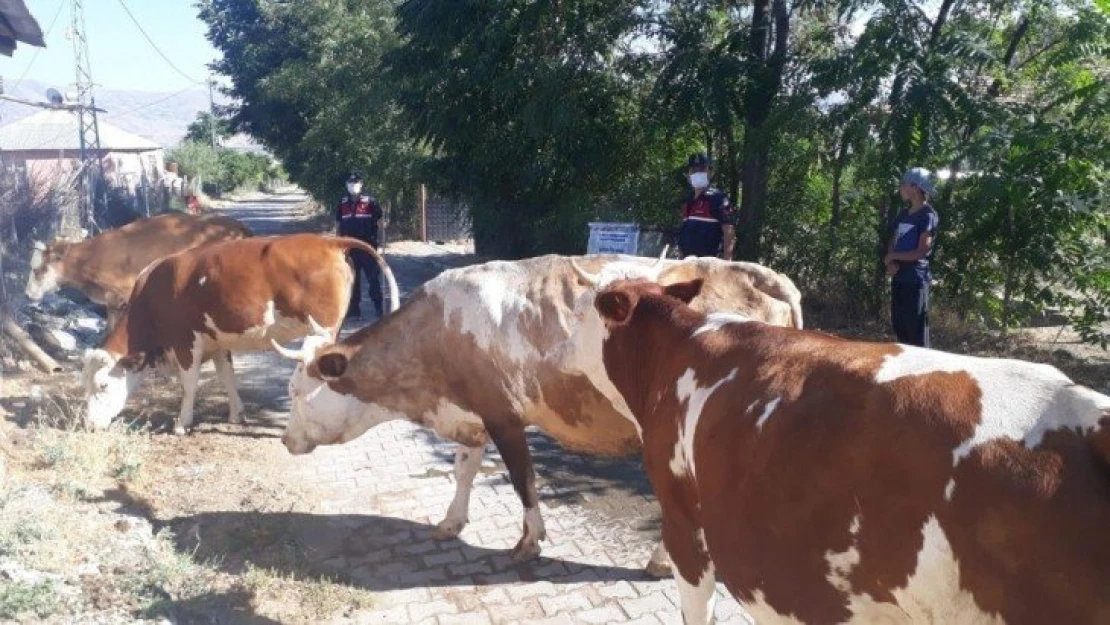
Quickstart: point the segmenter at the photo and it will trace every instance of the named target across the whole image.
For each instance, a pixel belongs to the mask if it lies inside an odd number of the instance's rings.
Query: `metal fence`
[[[420,227],[422,240],[439,242],[470,239],[472,235],[472,223],[470,210],[466,204],[453,201],[447,198],[428,193],[427,189],[422,185],[420,191]]]

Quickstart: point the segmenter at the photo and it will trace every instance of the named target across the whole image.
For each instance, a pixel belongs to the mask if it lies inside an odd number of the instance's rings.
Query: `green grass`
[[[40,618],[45,618],[56,614],[62,606],[61,599],[56,589],[54,582],[47,581],[32,583],[13,583],[0,587],[0,618],[13,619],[33,614]]]

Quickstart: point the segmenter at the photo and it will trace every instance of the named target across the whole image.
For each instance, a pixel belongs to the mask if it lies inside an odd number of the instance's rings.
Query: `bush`
[[[268,157],[262,154],[246,153],[224,148],[213,149],[210,145],[191,141],[185,141],[167,153],[166,160],[178,162],[180,174],[193,179],[199,178],[202,183],[202,190],[209,195],[218,196],[222,193],[238,189],[259,188],[269,179],[281,176],[280,169],[274,165]]]

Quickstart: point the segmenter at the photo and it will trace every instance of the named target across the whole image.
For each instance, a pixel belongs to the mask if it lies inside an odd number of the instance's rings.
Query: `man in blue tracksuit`
[[[709,185],[709,160],[704,153],[690,155],[687,170],[691,191],[684,200],[681,208],[683,221],[678,238],[678,246],[682,257],[693,256],[714,256],[731,261],[735,239],[735,212],[726,195],[720,190]]]
[[[379,243],[379,222],[382,217],[382,211],[378,202],[373,195],[362,194],[362,175],[358,172],[352,172],[346,182],[346,193],[336,209],[337,231],[339,235],[359,239],[378,249]],[[354,279],[346,318],[356,318],[361,316],[360,304],[361,296],[361,275],[365,276],[368,283],[368,293],[379,319],[383,313],[383,295],[379,277],[380,269],[369,254],[361,250],[353,249],[349,251],[349,260],[354,271]]]
[[[892,276],[891,320],[898,342],[923,347],[930,347],[928,320],[929,292],[932,276],[930,265],[939,218],[930,201],[936,192],[927,169],[913,167],[903,175],[899,188],[900,198],[909,204],[896,217],[889,249],[884,259],[888,274]]]

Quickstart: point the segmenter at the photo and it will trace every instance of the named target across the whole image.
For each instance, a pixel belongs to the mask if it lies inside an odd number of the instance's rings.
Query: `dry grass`
[[[242,578],[242,586],[253,595],[255,604],[269,616],[283,622],[316,622],[340,614],[348,616],[355,612],[368,609],[373,606],[372,594],[368,591],[327,578],[315,577],[298,577],[293,574],[284,574],[278,570],[249,566]]]
[[[206,532],[204,549],[189,536],[175,536],[164,515],[187,514],[185,507],[198,505],[226,511],[232,502],[269,508],[271,498],[287,507],[291,494],[263,489],[224,489],[218,502],[198,498],[198,492],[212,492],[209,472],[180,474],[182,466],[199,468],[213,463],[238,475],[259,469],[257,456],[248,460],[239,447],[214,453],[199,441],[153,434],[146,418],[130,424],[117,422],[105,431],[86,431],[77,417],[82,407],[72,380],[60,381],[43,392],[24,379],[17,394],[27,397],[27,407],[11,421],[0,421],[0,460],[7,459],[7,476],[0,481],[0,620],[33,623],[68,623],[79,617],[103,622],[204,621],[316,623],[364,609],[372,604],[372,592],[315,573],[308,562],[310,553],[278,519],[260,513],[257,522],[229,528],[226,537]],[[247,554],[247,566],[228,566],[225,555]],[[243,459],[244,467],[231,469],[228,455]],[[216,443],[248,443],[217,435]],[[166,495],[157,500],[146,497],[155,491]],[[163,510],[167,499],[176,500],[170,510]]]

